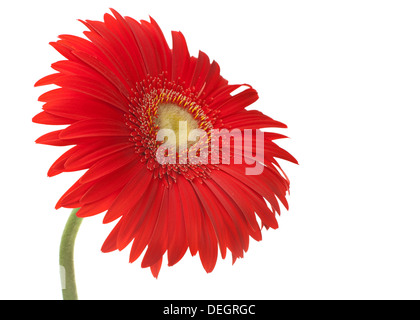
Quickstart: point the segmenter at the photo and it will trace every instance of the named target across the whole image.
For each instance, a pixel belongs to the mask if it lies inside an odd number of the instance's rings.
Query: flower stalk
[[[81,223],[83,219],[76,216],[76,214],[79,208],[75,208],[77,209],[73,209],[68,219],[63,232],[60,245],[59,261],[60,269],[61,284],[62,290],[63,300],[78,300],[77,290],[76,286],[74,264],[74,248],[76,236],[79,229]]]

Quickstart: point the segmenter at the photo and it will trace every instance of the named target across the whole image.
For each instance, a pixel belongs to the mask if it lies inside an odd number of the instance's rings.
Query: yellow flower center
[[[166,135],[166,142],[171,145],[177,147],[177,150],[179,150],[180,143],[187,142],[187,147],[189,147],[197,141],[188,141],[188,137],[191,131],[199,128],[199,124],[194,118],[190,112],[183,108],[178,105],[171,103],[163,103],[158,105],[156,123],[160,129],[168,129],[173,131],[173,134]]]

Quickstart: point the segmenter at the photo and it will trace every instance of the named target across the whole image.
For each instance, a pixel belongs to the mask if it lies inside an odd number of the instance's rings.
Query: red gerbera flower
[[[286,137],[276,133],[264,133],[263,148],[259,148],[256,138],[263,128],[271,127],[286,128],[284,124],[274,120],[258,111],[244,109],[258,99],[257,92],[247,84],[245,90],[237,94],[231,94],[243,85],[232,85],[220,75],[220,66],[201,51],[197,58],[190,55],[183,35],[179,32],[172,32],[172,50],[168,45],[160,28],[154,20],[139,22],[129,17],[123,17],[112,9],[113,16],[105,14],[104,21],[82,21],[90,31],[83,32],[87,39],[69,35],[61,35],[58,41],[50,44],[66,58],[51,65],[57,72],[38,81],[35,86],[54,84],[60,87],[40,95],[39,101],[45,102],[43,111],[32,119],[36,123],[69,126],[42,136],[35,142],[55,146],[74,146],[57,159],[48,172],[50,177],[60,173],[88,169],[83,175],[59,200],[56,207],[79,208],[78,217],[88,217],[105,211],[104,224],[120,219],[102,246],[102,251],[122,250],[131,243],[130,263],[134,261],[145,251],[141,266],[150,268],[156,278],[166,251],[169,266],[176,264],[189,249],[192,255],[198,253],[206,272],[212,272],[220,249],[222,259],[230,249],[234,261],[248,250],[250,236],[257,241],[261,240],[261,228],[278,228],[275,212],[280,214],[279,199],[287,209],[286,193],[289,189],[289,181],[275,158],[298,162],[272,141]],[[205,133],[203,143],[188,141],[182,150],[180,124],[185,126],[187,135],[195,128]],[[220,135],[227,138],[221,146],[202,147],[217,129],[227,129]],[[222,149],[234,139],[233,131],[243,135],[239,145],[228,146],[228,153],[222,153]],[[175,162],[160,162],[156,154],[163,145],[173,146],[162,151],[166,160],[172,155]],[[248,175],[249,159],[256,159],[254,163],[262,168],[258,174]],[[173,129],[177,135],[159,140],[159,129]],[[251,143],[245,141],[246,129],[253,129]],[[201,161],[185,161],[182,155],[197,156]]]

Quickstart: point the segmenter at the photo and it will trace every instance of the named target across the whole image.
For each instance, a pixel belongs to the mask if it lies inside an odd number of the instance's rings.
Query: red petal
[[[97,46],[105,53],[106,53],[109,60],[114,66],[118,66],[121,71],[121,74],[127,79],[130,86],[134,87],[136,81],[140,76],[136,65],[131,54],[123,44],[119,36],[110,30],[104,22],[87,20],[85,21],[80,21],[92,31],[83,33]],[[106,14],[104,18],[109,20],[110,15]]]
[[[88,78],[84,78],[78,75],[64,75],[55,80],[55,84],[61,87],[65,88],[70,89],[77,92],[83,93],[89,96],[110,104],[124,111],[128,111],[128,101],[124,99],[121,95],[115,92],[114,88],[102,81],[98,83],[93,81]]]
[[[215,232],[213,228],[210,220],[208,216],[204,215],[202,220],[200,236],[200,244],[199,255],[203,266],[207,273],[212,272],[215,266],[217,259],[218,254],[217,239]]]
[[[265,138],[272,141],[279,139],[281,139],[288,138],[288,137],[282,134],[270,132],[265,132],[264,135]]]
[[[212,201],[210,201],[211,197],[210,193],[205,189],[204,190],[203,185],[194,183],[194,181],[191,183],[196,193],[197,197],[200,201],[203,207],[204,216],[208,216],[217,238],[222,257],[223,259],[226,254],[226,242],[227,232],[226,227],[221,218],[220,213],[217,208]]]
[[[107,156],[119,151],[128,148],[130,148],[134,145],[130,142],[126,142],[126,137],[101,137],[97,139],[81,143],[77,147],[77,152],[70,156],[64,165],[65,171],[74,171],[86,169],[96,162]]]
[[[121,219],[116,225],[108,236],[105,240],[101,248],[101,251],[105,253],[115,251],[113,250],[117,250],[117,240],[118,234],[120,230],[121,224]]]
[[[116,18],[115,20],[111,15],[105,14],[104,19],[105,23],[110,30],[117,35],[122,47],[124,48],[129,56],[129,62],[131,63],[132,67],[133,76],[135,76],[135,79],[140,79],[144,78],[147,73],[145,67],[141,54],[137,45],[136,39],[136,35],[130,26],[127,17],[127,20],[122,17],[115,10],[111,10]]]
[[[239,208],[226,194],[212,179],[205,179],[204,181],[220,204],[221,208],[224,208],[226,212],[232,220],[234,225],[234,229],[238,234],[239,240],[244,251],[247,251],[249,243],[249,231],[252,232],[252,228],[248,224],[243,214]]]
[[[245,193],[250,201],[252,201],[252,206],[263,221],[264,224],[269,226],[274,229],[278,228],[278,224],[276,219],[274,213],[269,210],[264,202],[264,198],[274,207],[277,212],[280,212],[280,209],[274,193],[266,183],[271,183],[266,179],[262,180],[257,178],[261,176],[247,176],[244,174],[240,174],[233,168],[236,166],[226,166],[224,165],[219,168],[224,171],[233,177],[242,182],[242,184],[237,184],[237,187]],[[254,190],[254,192],[249,192],[250,189]]]
[[[119,169],[118,169],[94,182],[88,182],[87,184],[93,183],[92,187],[81,197],[80,202],[84,203],[88,203],[96,201],[101,199],[105,197],[118,190],[120,190],[127,184],[138,169],[138,163],[137,159],[130,163]]]
[[[36,82],[34,86],[36,87],[41,86],[55,84],[55,80],[62,76],[63,75],[59,73],[55,73],[44,77]]]
[[[213,94],[213,90],[217,89],[218,87],[222,87],[226,85],[227,85],[227,81],[220,76],[220,68],[217,62],[213,61],[208,72],[206,77],[205,82],[206,85],[204,91],[207,93],[202,95],[203,100],[204,99],[209,96]]]
[[[74,59],[78,59],[71,53],[72,50],[61,41],[56,41],[58,42],[50,42],[49,44],[54,48],[62,55],[66,58],[70,60]]]
[[[196,92],[201,92],[204,88],[202,87],[206,85],[205,81],[207,74],[210,68],[210,61],[208,57],[204,52],[200,51],[199,50],[199,55],[190,86],[195,87]]]
[[[181,174],[177,179],[177,183],[179,187],[179,200],[182,205],[184,215],[185,223],[186,234],[190,250],[192,255],[196,254],[199,248],[200,232],[202,215],[199,201],[195,195],[194,189],[192,187],[190,182],[185,179]]]
[[[157,280],[158,276],[158,275],[160,271],[162,263],[162,256],[155,264],[150,267],[150,269],[152,273],[152,274]]]
[[[123,248],[133,237],[135,235],[130,254],[130,262],[134,262],[140,255],[148,244],[155,228],[156,223],[161,205],[164,192],[166,188],[163,184],[155,180],[156,182],[151,184],[150,190],[144,198],[145,202],[139,202],[135,208],[128,214],[121,219],[126,227],[124,230],[119,233],[118,242],[118,247]]]
[[[75,91],[64,88],[57,88],[59,89],[54,89],[44,93],[38,99],[38,101],[45,102],[51,101],[59,99],[66,99],[66,98],[70,99],[74,98],[75,95],[80,93],[75,92]]]
[[[127,126],[123,123],[118,122],[106,119],[89,119],[79,121],[71,125],[60,133],[60,139],[68,139],[79,138],[92,137],[115,136],[125,136],[129,137],[131,132]]]
[[[227,117],[223,117],[221,114],[221,118],[226,126],[230,128],[247,129],[257,129],[271,127],[286,128],[288,127],[284,124],[271,118],[256,110],[246,110],[232,114]]]
[[[260,229],[253,210],[254,206],[250,200],[251,199],[239,191],[245,188],[241,187],[241,182],[231,177],[225,173],[221,171],[212,171],[212,178],[220,187],[232,200],[240,209],[242,213],[249,225],[251,230],[257,233]],[[262,236],[259,234],[259,238]]]
[[[168,234],[168,265],[171,266],[177,263],[184,255],[188,248],[185,227],[183,210],[180,201],[180,191],[177,184],[175,183],[170,186],[169,192],[169,202],[171,207],[171,211],[168,218],[169,227]]]
[[[253,103],[258,100],[258,93],[253,88],[249,88],[245,90],[228,99],[227,101],[217,107],[216,109],[220,110],[220,115],[221,117],[225,116],[229,114],[234,114],[242,110]]]
[[[163,33],[158,25],[155,20],[150,17],[151,25],[149,29],[151,30],[150,32],[153,38],[154,38],[154,42],[157,46],[157,50],[159,51],[159,55],[161,59],[162,70],[169,71],[171,70],[171,65],[172,61],[171,60],[172,56],[171,55],[171,51],[165,38],[163,34]],[[151,29],[153,29],[153,34]]]
[[[103,64],[101,61],[94,57],[89,55],[82,51],[73,51],[73,54],[96,71],[105,79],[115,86],[122,95],[129,96],[129,91],[130,89],[126,81],[123,80],[110,70],[107,65]]]
[[[113,154],[94,164],[80,179],[81,183],[85,183],[96,180],[124,166],[134,160],[134,158],[139,156],[130,149],[123,149],[123,150],[116,152]]]
[[[259,178],[263,175],[248,176],[244,173],[245,169],[243,166],[235,165],[220,165],[219,168],[251,188],[258,194],[267,200],[276,210],[278,212],[280,211],[279,206],[274,193],[272,189],[266,184],[271,182],[267,179],[263,179]]]
[[[94,183],[82,184],[80,183],[80,179],[74,183],[62,196],[58,201],[56,205],[56,209],[60,208],[61,207],[71,207],[74,203],[74,207],[81,207],[80,200],[83,195],[94,185]]]
[[[64,165],[67,160],[78,151],[78,150],[77,146],[70,149],[60,156],[53,164],[50,168],[48,172],[48,176],[51,177],[61,173],[65,171],[65,169]]]
[[[136,46],[139,50],[141,59],[145,73],[153,76],[157,76],[160,72],[160,67],[159,54],[156,50],[154,45],[150,38],[149,32],[148,31],[144,24],[148,24],[145,21],[141,24],[137,21],[128,17],[127,16],[126,20],[133,32],[135,39]]]
[[[50,125],[66,125],[74,123],[76,120],[58,116],[44,111],[35,116],[32,120],[34,123]]]
[[[80,120],[84,120],[89,118],[100,119],[110,119],[118,121],[124,121],[123,113],[118,109],[96,99],[91,98],[79,93],[80,97],[66,98],[52,100],[43,105],[43,109],[49,113],[66,118]]]
[[[77,211],[77,216],[81,218],[83,218],[95,215],[103,212],[107,210],[114,200],[118,194],[118,192],[114,192],[114,193],[98,201],[92,203],[82,204],[82,206],[78,212]]]
[[[49,145],[60,146],[70,145],[73,144],[71,141],[65,141],[60,139],[59,136],[62,132],[64,130],[56,130],[58,131],[53,131],[43,135],[36,140],[35,142],[37,143]]]
[[[296,164],[298,164],[298,162],[290,153],[285,150],[281,148],[276,144],[272,142],[266,142],[265,144],[264,151],[268,154],[266,155],[271,155],[274,157],[286,160]]]
[[[168,243],[168,225],[169,201],[168,190],[169,189],[165,188],[161,205],[155,227],[153,233],[149,242],[147,250],[143,258],[141,265],[143,268],[151,266],[158,262],[167,249]]]
[[[173,46],[172,67],[172,74],[171,79],[175,82],[178,78],[182,78],[185,70],[188,70],[188,61],[190,56],[189,54],[187,45],[184,37],[182,33],[178,32],[172,31]]]
[[[73,56],[70,60],[78,62],[83,62],[78,56],[73,53],[78,52],[83,52],[97,59],[102,63],[113,73],[119,78],[124,85],[128,86],[130,85],[126,76],[119,63],[115,61],[115,59],[109,52],[108,46],[109,46],[103,38],[96,33],[88,32],[84,33],[97,40],[95,43],[85,39],[73,36],[67,35],[62,35],[60,36],[62,44],[70,48]]]
[[[152,177],[152,175],[148,169],[144,166],[139,169],[137,174],[127,183],[113,203],[110,207],[104,219],[104,223],[108,223],[116,219],[125,214],[132,209],[143,196],[150,184]]]

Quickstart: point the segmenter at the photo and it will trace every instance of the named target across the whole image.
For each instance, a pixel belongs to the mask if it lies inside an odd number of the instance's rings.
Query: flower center
[[[199,98],[199,95],[175,82],[168,81],[165,72],[157,77],[148,77],[140,82],[131,90],[133,95],[129,97],[129,112],[125,113],[126,125],[132,130],[129,140],[134,143],[135,152],[140,156],[140,161],[146,163],[147,169],[153,171],[154,176],[169,184],[176,180],[177,175],[182,175],[189,180],[197,178],[203,179],[207,178],[209,173],[215,166],[201,160],[209,156],[208,147],[208,139],[214,124],[218,119],[218,110],[214,111],[210,109],[206,101]],[[167,162],[156,159],[158,155],[171,160]]]
[[[176,146],[178,150],[180,145],[181,144],[186,143],[187,147],[189,147],[197,141],[188,141],[188,138],[191,131],[199,128],[199,124],[189,112],[185,109],[175,104],[171,103],[162,103],[158,105],[156,123],[160,129],[166,129],[170,130],[167,135],[165,133],[167,143],[172,146]]]

